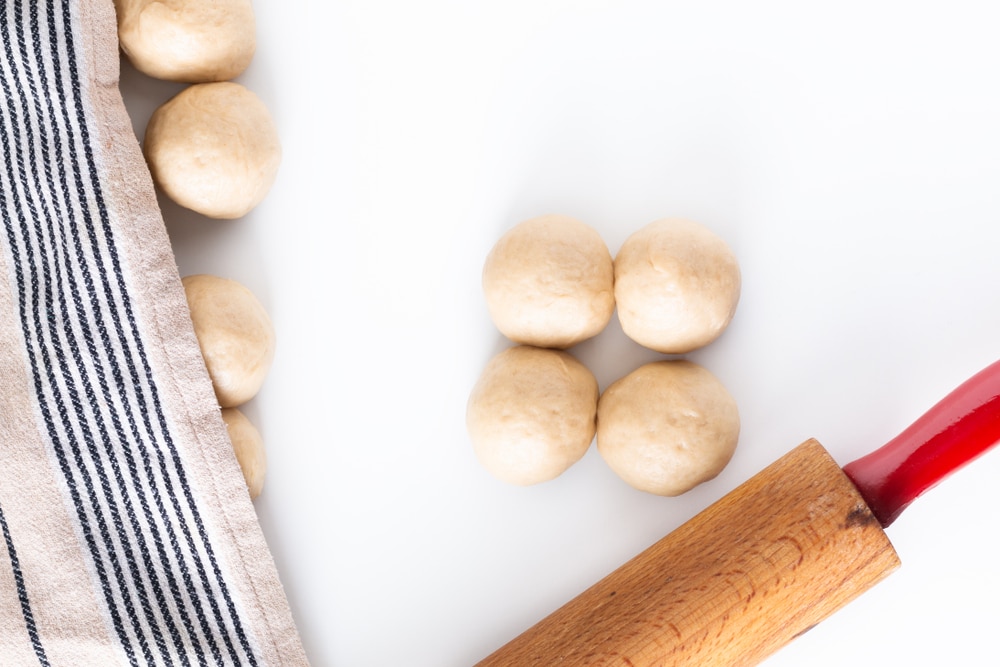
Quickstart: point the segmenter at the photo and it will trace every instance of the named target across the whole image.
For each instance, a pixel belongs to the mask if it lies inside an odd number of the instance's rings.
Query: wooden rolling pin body
[[[678,667],[753,666],[897,569],[899,559],[880,525],[849,479],[816,440],[804,443],[480,663],[477,667],[580,666]]]

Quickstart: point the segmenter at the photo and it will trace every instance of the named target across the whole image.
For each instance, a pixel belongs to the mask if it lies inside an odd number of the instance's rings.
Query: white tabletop
[[[262,393],[245,410],[266,438],[270,468],[257,506],[310,658],[317,667],[459,667],[473,664],[799,443],[816,436],[842,465],[882,444],[970,375],[1000,357],[1000,40],[996,39],[997,14],[991,3],[848,2],[844,3],[549,0],[378,0],[284,3],[256,0],[259,52],[241,81],[265,99],[279,126],[285,152],[278,181],[267,199],[242,221],[209,221],[163,202],[181,273],[209,272],[243,281],[265,302],[279,334],[276,362]],[[507,345],[488,318],[478,283],[483,259],[503,230],[544,212],[574,215],[598,230],[614,253],[629,234],[659,217],[680,216],[701,221],[727,240],[741,261],[744,288],[737,316],[721,340],[688,356],[716,373],[739,401],[743,433],[734,459],[719,477],[679,498],[660,498],[630,489],[612,473],[593,449],[560,479],[525,489],[496,482],[475,460],[463,426],[466,398],[486,360]],[[1000,454],[994,450],[920,499],[888,531],[904,563],[899,572],[766,662],[770,667],[908,664],[991,665],[997,655]],[[600,336],[571,350],[594,371],[603,387],[656,355],[627,340],[616,321]],[[124,66],[123,90],[140,132],[153,108],[181,87],[150,80]]]

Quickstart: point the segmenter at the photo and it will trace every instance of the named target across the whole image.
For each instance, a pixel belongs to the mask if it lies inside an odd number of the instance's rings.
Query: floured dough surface
[[[230,80],[241,74],[252,60],[255,50],[255,19],[251,0],[115,0],[119,38],[122,50],[139,71],[159,79],[190,83]]]
[[[275,349],[275,333],[270,319],[264,307],[249,289],[237,281],[206,274],[185,276],[182,281],[197,339],[220,406],[224,408],[239,406],[255,396],[263,384],[272,363]]]
[[[567,352],[519,345],[502,352],[488,363],[471,393],[467,408],[467,428],[476,456],[485,468],[500,480],[519,485],[529,485],[556,478],[585,454],[595,434],[595,417],[599,392],[596,379],[586,367]]]
[[[726,242],[701,224],[683,219],[663,219],[645,226],[627,239],[615,257],[615,295],[620,323],[625,333],[639,344],[659,352],[681,354],[704,346],[718,338],[729,324],[736,310],[741,290],[741,277],[737,260]]]
[[[255,499],[262,493],[266,470],[266,454],[262,436],[258,430],[238,408],[223,408],[221,413],[237,459],[244,477],[251,500]]]
[[[281,149],[276,127],[265,104],[251,91],[235,82],[219,82],[189,86],[156,110],[151,117],[145,132],[143,148],[154,182],[176,203],[212,218],[232,219],[244,216],[264,198],[273,184],[281,159]]]
[[[718,379],[706,369],[689,361],[675,360],[646,364],[609,386],[601,396],[598,411],[597,448],[607,463],[622,479],[635,488],[658,495],[675,496],[717,476],[731,459],[739,438],[740,420],[735,401]]]
[[[547,215],[522,222],[502,236],[487,257],[482,276],[484,294],[491,317],[500,331],[514,342],[542,347],[565,348],[596,335],[606,326],[614,311],[614,268],[609,250],[598,232],[582,222],[568,216]]]

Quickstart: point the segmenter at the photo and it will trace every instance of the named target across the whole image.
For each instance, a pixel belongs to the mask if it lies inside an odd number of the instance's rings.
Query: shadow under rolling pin
[[[883,530],[919,495],[1000,441],[1000,365],[998,361],[965,382],[889,443],[841,469],[817,441],[808,440],[478,664],[477,667],[579,667],[588,666],[669,667],[753,666],[884,578],[899,566],[899,559]]]

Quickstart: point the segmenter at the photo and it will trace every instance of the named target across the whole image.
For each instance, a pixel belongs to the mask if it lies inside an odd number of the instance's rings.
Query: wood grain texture
[[[481,662],[478,667],[576,666],[693,667],[754,665],[849,602],[897,568],[900,562],[883,530],[850,481],[819,443],[810,439]]]

